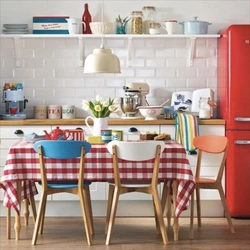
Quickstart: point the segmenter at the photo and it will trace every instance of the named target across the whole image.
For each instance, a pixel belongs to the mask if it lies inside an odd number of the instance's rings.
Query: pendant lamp
[[[84,73],[113,73],[118,74],[116,73],[121,73],[120,66],[120,61],[118,57],[114,54],[112,53],[111,49],[104,48],[104,46],[103,42],[104,38],[103,29],[102,30],[102,43],[99,49],[94,49],[92,54],[91,54],[85,59],[84,68]],[[101,5],[101,13],[102,17],[101,18],[103,24],[103,0],[102,0]]]

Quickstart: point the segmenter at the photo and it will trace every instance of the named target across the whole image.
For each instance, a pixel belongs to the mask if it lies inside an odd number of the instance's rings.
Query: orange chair
[[[200,189],[214,189],[218,190],[224,209],[225,213],[231,233],[235,233],[234,228],[232,223],[231,218],[226,201],[225,196],[222,185],[222,178],[225,166],[225,164],[228,148],[228,139],[224,136],[209,135],[205,136],[198,136],[193,139],[193,144],[198,150],[197,162],[196,169],[195,179],[196,183],[196,194],[197,212],[198,226],[201,227],[201,217],[200,194]],[[203,152],[210,154],[221,154],[222,156],[217,176],[217,178],[215,179],[204,178],[200,177],[202,158]],[[194,192],[191,197],[191,201],[190,224],[190,234],[188,238],[193,239],[193,228],[194,206]]]

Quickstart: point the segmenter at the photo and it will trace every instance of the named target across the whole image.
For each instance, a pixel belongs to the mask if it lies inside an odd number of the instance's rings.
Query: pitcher
[[[69,34],[79,34],[80,24],[80,20],[76,18],[66,18],[66,20],[68,23],[68,28]]]
[[[94,118],[90,116],[88,116],[87,118],[86,116],[85,122],[86,126],[90,129],[92,135],[95,136],[100,136],[101,134],[101,130],[104,130],[108,128],[108,118],[110,117],[98,118]],[[88,122],[88,120],[92,120],[93,122],[93,126],[91,127]]]

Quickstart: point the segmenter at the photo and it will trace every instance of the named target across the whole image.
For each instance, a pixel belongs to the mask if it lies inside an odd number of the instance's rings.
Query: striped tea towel
[[[175,140],[179,143],[183,145],[185,149],[190,153],[188,154],[196,154],[196,149],[193,144],[193,138],[199,135],[199,130],[198,117],[188,114],[177,112],[175,118],[175,123],[176,121],[175,128]]]

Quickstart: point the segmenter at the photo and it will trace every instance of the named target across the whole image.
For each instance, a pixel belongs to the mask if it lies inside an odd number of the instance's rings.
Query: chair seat
[[[121,181],[121,186],[124,187],[147,187],[151,186],[151,181],[149,180],[150,181],[146,180],[140,180],[136,181],[130,180],[124,180],[126,181]],[[113,182],[109,182],[109,184],[114,186],[116,184]],[[160,182],[157,183],[160,184]]]
[[[66,188],[77,188],[78,184],[78,181],[64,181],[66,182],[62,181],[48,181],[48,187],[53,188],[59,188],[57,189]],[[83,186],[87,186],[91,185],[92,182],[90,181],[84,181],[84,182]],[[38,183],[41,185],[41,182]]]
[[[216,180],[207,178],[195,178],[195,181],[196,185],[199,184],[213,184],[217,181]]]

